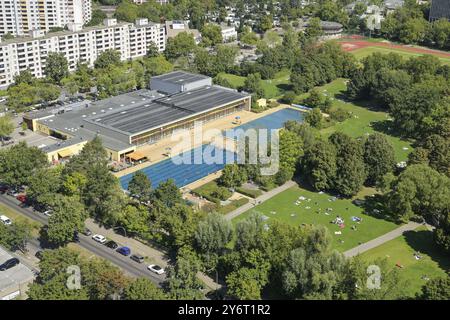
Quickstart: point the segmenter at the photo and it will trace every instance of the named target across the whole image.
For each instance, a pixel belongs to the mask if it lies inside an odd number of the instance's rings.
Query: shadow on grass
[[[392,136],[397,137],[404,141],[408,141],[407,140],[402,136],[400,131],[396,129],[395,125],[393,121],[385,120],[380,120],[382,121],[371,122],[372,128],[376,131]]]
[[[386,212],[388,212],[386,205],[386,202],[383,196],[379,194],[373,194],[375,195],[365,196],[363,200],[359,199],[352,201],[352,203],[363,208],[365,214],[373,217],[378,219],[382,219],[388,221],[399,224],[397,220]]]
[[[416,251],[428,255],[433,261],[437,262],[440,268],[445,270],[448,272],[450,269],[450,260],[440,248],[434,243],[433,236],[433,232],[428,230],[422,230],[418,231],[408,231],[403,234],[408,245]]]
[[[282,84],[277,84],[276,86],[281,92],[279,93],[283,93],[287,91],[292,91],[293,89],[292,90],[292,85],[290,84],[284,83],[280,83]]]

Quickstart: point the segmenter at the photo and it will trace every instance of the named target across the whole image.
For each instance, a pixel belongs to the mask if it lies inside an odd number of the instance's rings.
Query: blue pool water
[[[172,159],[168,159],[149,166],[141,170],[149,177],[152,183],[152,187],[156,188],[160,183],[172,178],[178,187],[182,187],[205,177],[208,175],[223,169],[225,160],[220,163],[200,163],[202,158],[202,154],[209,154],[211,150],[207,149],[208,145],[202,145],[185,153],[186,158],[190,159],[190,163],[183,162],[182,164],[177,164]],[[282,128],[285,122],[289,120],[296,120],[301,122],[303,119],[303,113],[293,109],[287,108],[244,124],[235,128],[245,130],[250,128],[259,129],[278,129]],[[213,146],[211,155],[222,155],[221,159],[236,159],[236,155],[229,151],[223,150]],[[120,177],[120,182],[123,189],[127,189],[129,181],[132,179],[133,173]],[[230,163],[235,161],[229,161]]]
[[[295,110],[291,108],[286,108],[265,116],[236,127],[235,129],[241,129],[245,130],[250,128],[259,129],[279,129],[283,127],[285,122],[292,120],[303,121],[304,116],[302,112]]]
[[[182,157],[188,161],[183,161],[181,165],[177,163],[176,157],[164,160],[141,170],[150,178],[153,188],[156,188],[160,183],[172,178],[178,187],[183,187],[204,177],[220,170],[225,166],[225,162],[233,163],[236,158],[235,154],[233,152],[206,145],[204,145],[188,151]],[[131,173],[120,178],[120,182],[123,189],[127,189],[129,181],[131,180],[134,173]],[[215,161],[209,161],[209,163],[204,163],[201,159],[206,159],[207,155],[216,156],[220,159],[224,159],[219,163],[212,163]]]

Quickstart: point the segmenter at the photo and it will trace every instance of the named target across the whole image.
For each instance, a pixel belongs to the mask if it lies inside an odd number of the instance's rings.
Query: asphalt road
[[[135,277],[145,277],[147,278],[159,286],[164,281],[165,277],[164,275],[157,275],[151,272],[147,268],[147,264],[144,263],[140,264],[132,260],[128,257],[124,256],[105,246],[99,243],[94,241],[91,237],[79,234],[79,240],[78,245],[86,249],[96,255],[109,261],[124,270],[128,274]],[[0,194],[0,202],[14,209],[18,212],[31,219],[46,225],[48,221],[48,217],[47,217],[41,213],[35,211],[30,207],[25,207],[21,206],[19,201],[12,197],[5,194]],[[39,241],[33,238],[31,245],[40,247]]]

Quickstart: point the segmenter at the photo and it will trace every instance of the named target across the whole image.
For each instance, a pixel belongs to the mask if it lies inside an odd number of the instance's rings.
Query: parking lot
[[[0,144],[0,149],[11,146],[12,145],[17,144],[22,141],[24,141],[30,146],[35,146],[41,148],[47,146],[52,145],[61,140],[50,136],[45,136],[34,132],[28,129],[24,131],[21,126],[22,120],[22,114],[18,114],[17,116],[11,118],[15,128],[13,132],[10,136],[12,143],[5,143],[5,145]]]

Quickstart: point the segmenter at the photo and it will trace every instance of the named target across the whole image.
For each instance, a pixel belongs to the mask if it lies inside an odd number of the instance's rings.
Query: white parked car
[[[44,215],[50,217],[52,214],[52,210],[47,210],[43,212]]]
[[[12,223],[12,222],[8,217],[4,215],[0,215],[0,221],[5,225],[11,225]]]
[[[91,238],[98,242],[102,244],[106,242],[107,241],[106,237],[103,236],[99,234],[97,234],[95,235]]]
[[[156,265],[153,264],[148,266],[148,270],[149,270],[159,275],[161,275],[165,273],[164,269],[161,267],[157,265]]]

